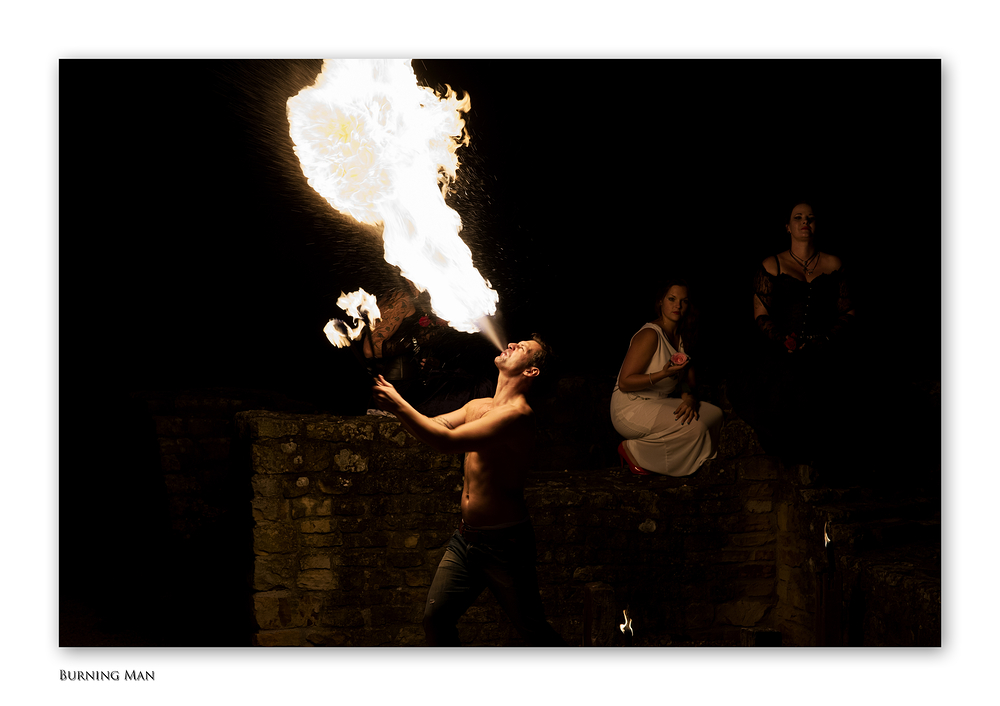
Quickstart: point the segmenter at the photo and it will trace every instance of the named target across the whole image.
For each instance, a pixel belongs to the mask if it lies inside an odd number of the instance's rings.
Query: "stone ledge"
[[[606,417],[607,381],[578,381],[567,388],[561,412],[539,421],[563,421],[562,427],[544,427],[539,439],[550,443],[540,471],[532,477],[527,491],[540,541],[540,567],[550,584],[543,591],[557,601],[553,614],[571,631],[580,619],[572,607],[584,580],[611,581],[622,595],[642,589],[637,581],[625,586],[623,568],[647,578],[649,561],[662,563],[683,601],[670,599],[661,603],[669,627],[656,644],[725,644],[735,633],[715,624],[714,606],[742,601],[788,601],[783,645],[809,644],[815,572],[825,566],[822,546],[815,550],[816,527],[833,520],[841,572],[854,571],[844,600],[863,595],[870,609],[890,618],[869,621],[866,636],[898,634],[893,625],[904,624],[898,593],[920,592],[921,616],[913,625],[940,625],[940,558],[935,573],[915,564],[899,546],[909,529],[915,529],[921,546],[934,537],[934,522],[924,515],[927,499],[881,498],[853,487],[823,487],[810,467],[785,467],[760,452],[753,430],[726,407],[720,458],[686,478],[636,477],[615,468],[618,438]],[[170,497],[190,496],[191,502],[169,506],[182,514],[173,523],[218,523],[208,503],[221,494],[207,482],[225,478],[247,484],[241,469],[251,462],[248,440],[253,434],[278,459],[290,460],[283,472],[254,476],[246,490],[254,496],[247,509],[262,528],[295,520],[337,519],[336,531],[299,534],[294,551],[259,551],[254,571],[256,590],[297,590],[297,576],[302,571],[337,568],[332,552],[370,548],[386,555],[380,566],[363,567],[371,576],[347,577],[337,590],[324,590],[332,603],[357,601],[349,592],[362,589],[375,606],[389,589],[364,588],[388,582],[423,593],[457,519],[461,455],[434,457],[388,417],[336,417],[271,403],[239,391],[183,393],[172,399],[144,396],[160,441],[177,453],[160,453]],[[325,471],[298,468],[313,465],[300,449],[311,442],[349,447],[375,446],[379,451],[368,467],[335,465],[336,448]],[[214,455],[231,454],[232,470],[210,468],[194,442],[195,431],[215,440],[224,420],[235,418],[244,444],[216,445]],[[368,626],[365,644],[421,644],[420,628],[401,624],[389,631]],[[298,635],[299,644],[346,644],[350,638],[333,626]],[[511,632],[492,626],[477,633],[483,644],[512,644]],[[423,564],[412,567],[416,554],[396,559],[406,566],[389,567],[388,548],[423,553]],[[262,415],[264,436],[241,423],[249,413]],[[338,506],[361,514],[327,514],[327,499],[353,501]],[[288,549],[281,533],[264,532],[269,549]],[[797,507],[801,517],[782,525],[782,504]],[[395,476],[392,469],[413,464],[435,469]],[[761,625],[745,629],[768,630],[780,623],[772,610]],[[774,503],[768,512],[751,513],[746,501]],[[781,566],[787,560],[793,563],[769,576],[754,573],[760,566]],[[689,616],[693,600],[711,609]],[[732,563],[735,550],[751,552]],[[709,569],[696,563],[720,560]],[[912,637],[923,640],[928,627]],[[416,547],[404,542],[418,535]],[[731,503],[743,496],[740,509]]]
[[[636,476],[615,467],[578,471],[548,467],[533,473],[524,492],[538,536],[539,577],[550,618],[571,643],[582,638],[583,582],[600,581],[613,588],[647,630],[643,645],[670,644],[692,639],[725,643],[741,627],[767,628],[768,607],[776,601],[773,539],[775,486],[782,472],[773,458],[752,455],[746,427],[731,419],[722,436],[744,435],[723,446],[737,457],[723,454],[689,477]],[[320,593],[330,605],[364,606],[365,623],[345,638],[337,624],[319,623],[311,635],[269,634],[261,640],[326,644],[422,644],[420,617],[427,584],[458,521],[461,486],[461,455],[437,455],[407,435],[393,417],[348,418],[249,410],[236,415],[243,440],[252,450],[259,559],[254,584],[260,590]],[[469,645],[519,644],[491,595],[485,593],[459,626]],[[696,595],[719,601],[723,608],[688,617],[686,606]],[[342,455],[358,459],[350,468],[337,467],[330,460]],[[279,518],[291,528],[291,537],[278,530]],[[603,450],[615,455],[616,439]]]

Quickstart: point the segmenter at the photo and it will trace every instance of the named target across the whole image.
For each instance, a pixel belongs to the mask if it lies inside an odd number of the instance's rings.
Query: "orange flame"
[[[623,615],[626,623],[620,624],[620,629],[623,634],[628,630],[629,634],[634,634],[632,628],[632,620],[628,617],[627,610],[623,610]]]
[[[420,290],[430,292],[434,313],[458,331],[478,333],[485,317],[494,315],[499,296],[472,264],[471,251],[459,236],[461,217],[444,202],[459,165],[457,149],[469,142],[461,114],[469,110],[470,97],[459,98],[449,86],[444,96],[418,84],[409,60],[326,60],[315,84],[288,100],[288,118],[295,151],[310,186],[339,211],[363,223],[383,226],[384,257]]]

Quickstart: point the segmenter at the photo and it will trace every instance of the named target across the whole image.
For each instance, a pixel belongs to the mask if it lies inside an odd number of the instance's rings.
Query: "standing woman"
[[[694,372],[685,346],[693,342],[693,318],[688,296],[688,285],[681,279],[666,282],[656,300],[656,318],[642,327],[633,337],[621,368],[611,401],[611,415],[614,428],[627,439],[617,447],[623,464],[628,466],[634,475],[654,473],[673,476],[692,475],[705,461],[715,457],[723,416],[721,408],[696,398]]]
[[[842,350],[853,327],[854,307],[840,258],[821,249],[816,238],[817,220],[812,205],[801,201],[792,207],[785,226],[789,239],[789,249],[764,258],[754,277],[754,318],[759,330],[758,363],[753,379],[763,383],[757,391],[758,431],[766,448],[769,443],[779,453],[797,462],[810,462],[827,455],[838,442],[836,438],[846,391],[845,360]]]

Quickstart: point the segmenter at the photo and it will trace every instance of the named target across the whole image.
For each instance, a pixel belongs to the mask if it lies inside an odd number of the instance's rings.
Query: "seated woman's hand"
[[[668,362],[661,371],[666,377],[673,377],[675,376],[687,367],[687,363],[682,364],[678,365],[672,364]]]
[[[698,409],[699,405],[698,400],[688,393],[684,393],[681,397],[681,401],[675,410],[675,420],[679,420],[683,424],[689,424],[693,421],[699,419],[699,414]]]

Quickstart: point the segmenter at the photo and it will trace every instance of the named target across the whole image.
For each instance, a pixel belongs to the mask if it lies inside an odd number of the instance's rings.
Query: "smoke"
[[[501,353],[506,347],[507,336],[498,317],[492,316],[479,318],[476,323],[479,327],[481,334],[495,346]]]

